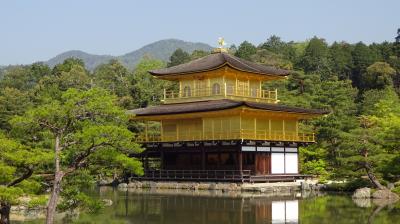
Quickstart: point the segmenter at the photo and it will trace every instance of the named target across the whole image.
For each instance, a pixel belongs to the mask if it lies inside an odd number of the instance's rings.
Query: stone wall
[[[293,192],[301,191],[304,184],[297,182],[268,183],[256,183],[252,184],[248,183],[230,183],[208,182],[172,182],[156,181],[140,181],[132,180],[128,183],[122,183],[118,185],[118,188],[123,189],[139,189],[143,188],[160,189],[172,189],[199,190],[219,190],[225,192],[231,191],[250,192],[272,193],[276,193]]]

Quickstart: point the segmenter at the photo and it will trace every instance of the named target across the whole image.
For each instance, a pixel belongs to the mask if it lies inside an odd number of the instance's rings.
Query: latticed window
[[[226,87],[228,89],[226,90],[227,94],[233,94],[234,92],[234,85],[230,83],[228,83]]]
[[[214,83],[212,87],[212,94],[215,95],[219,95],[221,92],[220,88],[220,84],[216,83]]]
[[[182,97],[190,97],[191,95],[191,91],[190,86],[185,86],[184,89]]]
[[[256,88],[252,88],[254,89],[251,89],[251,96],[254,97],[258,97],[257,91],[258,92]]]

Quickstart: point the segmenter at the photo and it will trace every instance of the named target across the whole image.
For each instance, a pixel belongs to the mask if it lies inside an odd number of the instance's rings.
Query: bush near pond
[[[369,180],[363,179],[355,179],[350,181],[342,183],[337,183],[327,184],[326,186],[326,190],[329,191],[335,191],[352,192],[360,188],[367,187],[371,188],[372,186]]]

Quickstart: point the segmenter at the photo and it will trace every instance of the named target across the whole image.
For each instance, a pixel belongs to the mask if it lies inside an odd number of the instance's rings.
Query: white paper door
[[[274,174],[282,174],[284,173],[285,165],[284,153],[271,153],[271,173]]]
[[[298,173],[298,154],[296,153],[286,153],[285,156],[285,169],[286,173],[291,174]]]

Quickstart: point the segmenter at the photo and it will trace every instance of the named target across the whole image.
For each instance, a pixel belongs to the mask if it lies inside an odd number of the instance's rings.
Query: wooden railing
[[[167,103],[186,102],[206,99],[213,98],[220,99],[218,98],[237,99],[246,100],[259,102],[274,103],[278,102],[277,95],[277,89],[273,90],[265,90],[246,88],[236,88],[233,86],[228,86],[224,85],[217,88],[205,88],[185,89],[178,91],[168,91],[164,89],[164,102]]]
[[[146,170],[143,176],[139,177],[139,179],[156,180],[187,180],[210,181],[250,181],[251,171],[249,170],[241,170],[243,171],[237,170]]]
[[[294,174],[276,174],[256,175],[250,170],[187,170],[145,170],[144,175],[142,176],[132,176],[133,179],[148,180],[152,180],[154,181],[158,180],[169,181],[211,181],[248,182],[271,182],[294,181],[299,179],[303,179],[312,178],[312,175]]]
[[[220,140],[258,140],[281,141],[308,142],[315,142],[315,137],[314,133],[302,133],[292,132],[274,131],[268,132],[266,131],[241,129],[240,131],[234,132],[206,132],[202,133],[201,131],[197,132],[185,133],[181,133],[178,135],[163,135],[162,137],[160,133],[152,134],[148,134],[144,133],[137,136],[136,139],[139,142],[166,142],[189,141],[197,141]]]

